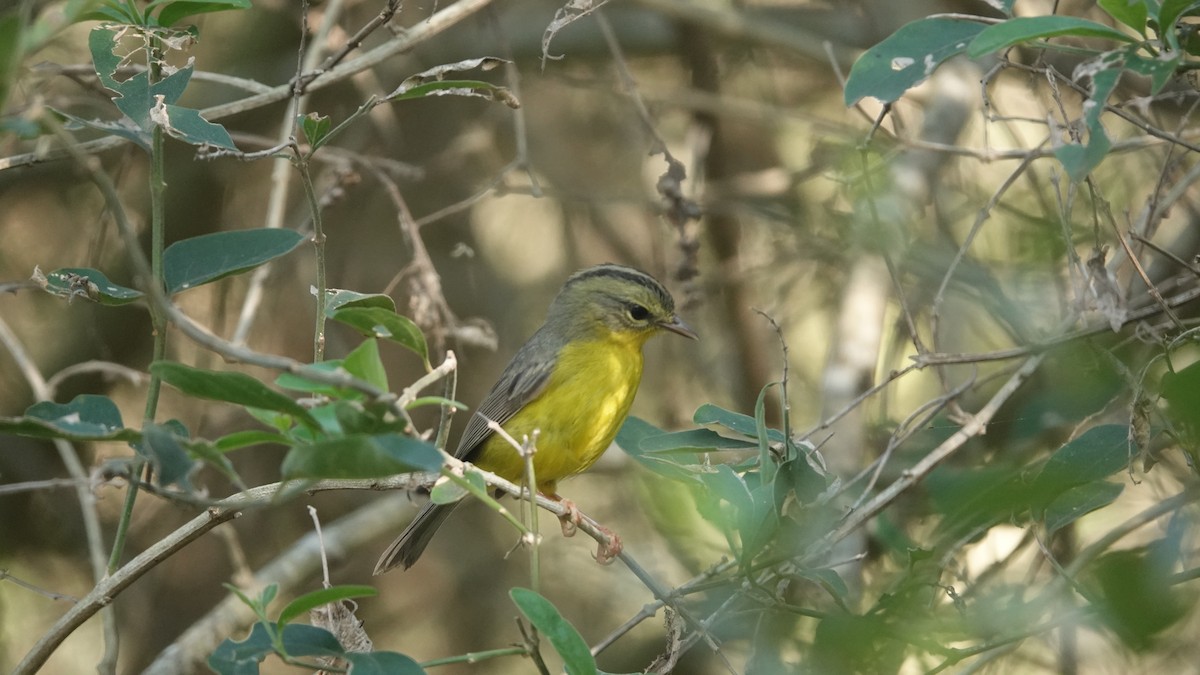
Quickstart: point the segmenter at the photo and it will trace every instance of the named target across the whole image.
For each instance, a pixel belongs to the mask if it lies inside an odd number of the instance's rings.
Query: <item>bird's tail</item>
[[[438,529],[459,502],[454,502],[447,504],[426,504],[397,539],[392,542],[381,556],[374,570],[376,576],[400,565],[406,569],[412,566],[420,556]]]

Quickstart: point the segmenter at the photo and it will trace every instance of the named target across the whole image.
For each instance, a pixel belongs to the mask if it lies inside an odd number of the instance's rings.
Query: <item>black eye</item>
[[[642,321],[647,319],[650,315],[650,311],[645,307],[639,304],[630,304],[627,310],[629,317],[636,321]]]

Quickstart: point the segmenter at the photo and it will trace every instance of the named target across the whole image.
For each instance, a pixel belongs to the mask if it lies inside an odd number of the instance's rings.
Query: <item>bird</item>
[[[643,345],[653,336],[665,331],[698,340],[696,332],[676,314],[673,296],[658,280],[641,270],[608,262],[572,273],[550,305],[543,325],[520,347],[469,420],[453,456],[512,482],[523,482],[526,461],[512,445],[488,425],[491,419],[515,439],[536,436],[536,451],[532,459],[538,492],[563,503],[578,524],[579,515],[573,504],[557,494],[558,481],[589,469],[609,446],[628,415],[643,372]],[[382,554],[373,572],[376,576],[396,567],[411,568],[458,502],[443,504],[428,503]],[[563,519],[564,535],[574,532]],[[596,558],[603,561],[603,548]]]

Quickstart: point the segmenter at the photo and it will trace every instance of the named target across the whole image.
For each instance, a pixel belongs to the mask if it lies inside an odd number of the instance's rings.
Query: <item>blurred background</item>
[[[435,365],[450,348],[459,358],[458,400],[477,404],[519,344],[540,324],[550,300],[570,272],[609,260],[645,269],[671,288],[701,342],[662,337],[647,345],[645,379],[632,413],[664,429],[690,428],[693,411],[704,402],[752,415],[761,389],[786,376],[791,429],[811,429],[911,362],[910,320],[932,352],[976,353],[1028,344],[1059,333],[1077,307],[1070,250],[1085,259],[1112,237],[1092,230],[1096,194],[1070,192],[1054,157],[1031,158],[1014,184],[1005,184],[1047,132],[1047,116],[1078,114],[1080,99],[1067,96],[1064,111],[1035,77],[1015,69],[991,76],[987,109],[979,85],[990,63],[952,62],[895,106],[883,129],[869,136],[881,106],[869,99],[848,110],[840,83],[858,54],[912,19],[948,11],[995,15],[986,2],[760,1],[732,3],[643,0],[615,2],[557,32],[542,59],[544,34],[562,3],[529,0],[481,5],[433,39],[307,97],[304,108],[340,121],[416,72],[462,59],[499,55],[513,65],[472,76],[510,88],[522,107],[447,96],[377,106],[315,159],[317,190],[323,201],[330,287],[389,294],[429,335]],[[416,495],[354,549],[331,552],[333,583],[375,583],[381,594],[358,605],[375,645],[425,659],[502,647],[519,638],[507,589],[528,584],[528,561],[509,527],[481,507],[461,508],[414,569],[371,579],[375,559],[420,506]],[[124,637],[118,672],[139,672],[227,594],[220,584],[267,564],[312,528],[307,503],[329,524],[389,495],[373,492],[323,493],[250,512],[155,568],[114,604]],[[0,282],[21,282],[38,268],[95,267],[126,286],[134,284],[121,241],[98,193],[67,160],[0,170]],[[589,473],[560,487],[587,513],[620,533],[629,551],[666,585],[677,586],[726,555],[726,540],[691,512],[688,497],[613,450]],[[273,217],[302,232],[311,228],[302,190],[284,160],[197,159],[194,147],[168,140],[168,243],[207,232],[266,226]],[[44,377],[96,359],[144,372],[150,360],[150,322],[142,305],[113,308],[25,289],[0,295],[0,316]],[[968,461],[1005,453],[1013,463],[1061,440],[1086,416],[1122,413],[1122,369],[1091,347],[1057,350],[1029,388],[999,415]],[[242,331],[249,348],[311,359],[314,259],[308,245],[270,265],[261,306],[242,318],[252,273],[180,294],[183,310],[224,338]],[[81,597],[93,586],[72,491],[53,487],[0,494],[0,569],[42,588]],[[908,415],[948,391],[965,385],[964,410],[988,399],[1007,363],[984,361],[912,373],[812,436],[834,473],[849,477],[876,458]],[[275,86],[295,76],[302,32],[301,7],[291,0],[256,0],[252,9],[197,17],[196,69]],[[652,600],[622,565],[597,566],[587,538],[562,539],[550,526],[542,550],[542,591],[593,645]],[[109,97],[88,74],[87,23],[64,27],[13,68],[7,114],[46,104],[86,118],[112,116]],[[1195,158],[1149,142],[1104,163],[1094,176],[1108,208],[1122,219],[1142,208],[1159,183],[1175,184]],[[12,667],[67,605],[0,581],[0,669]],[[1096,640],[1081,672],[1195,672],[1194,616],[1167,647],[1133,666],[1112,641]],[[57,380],[56,401],[98,392],[116,399],[128,424],[141,417],[145,383],[122,372],[89,370]],[[0,435],[0,485],[61,478],[65,472],[49,443]],[[139,228],[148,222],[146,153],[128,144],[97,154]],[[201,406],[168,389],[158,412],[209,438],[257,424],[232,406]],[[310,3],[309,33],[331,20],[326,49],[334,52],[383,8],[383,0]],[[705,674],[743,668],[755,625],[722,626],[723,656],[703,646],[690,650],[675,672]],[[129,552],[139,552],[193,516],[194,510],[142,495],[132,526]],[[274,146],[284,122],[283,102],[220,118],[243,151]],[[640,670],[664,649],[662,622],[646,621],[598,661],[610,673]],[[44,672],[90,672],[102,650],[99,620],[92,620],[65,642]],[[1152,238],[1185,261],[1197,253],[1192,190]],[[668,168],[657,139],[686,169],[682,195],[700,206],[701,218],[675,221],[656,185]],[[15,417],[36,401],[16,358],[0,352],[0,415]],[[231,455],[247,483],[274,482],[283,450],[257,446]],[[1183,462],[1165,460],[1174,470],[1151,475],[1114,517],[1128,515],[1177,488]],[[246,96],[237,84],[196,75],[182,103],[200,109]],[[1185,95],[1142,111],[1162,129],[1186,126],[1192,99]],[[424,373],[411,353],[382,347],[395,392]],[[169,357],[205,369],[224,364],[172,330]],[[389,25],[400,34],[453,4],[407,2]],[[510,659],[436,669],[438,673],[526,673],[530,663]],[[105,483],[94,490],[103,525],[111,528],[123,502],[120,484]],[[93,472],[132,451],[114,442],[79,448]],[[1023,648],[1022,672],[1057,672],[1048,645]],[[326,355],[337,359],[360,343],[358,333],[331,324]],[[1087,12],[1088,2],[1021,2],[1018,13]],[[957,427],[941,419],[906,451],[916,456]],[[0,157],[14,157],[47,145],[0,135]],[[31,2],[20,9],[50,24],[65,2]],[[768,422],[781,425],[778,388],[767,393]],[[1112,124],[1113,139],[1146,137],[1141,128]],[[222,497],[230,486],[204,472],[197,481]],[[1179,271],[1160,257],[1149,272],[1160,279]],[[392,38],[383,28],[366,38],[364,52]],[[1123,285],[1133,278],[1126,261],[1111,265]],[[967,252],[949,283],[942,282],[961,247]],[[1132,282],[1128,297],[1142,302],[1145,287]],[[293,593],[318,587],[316,573]],[[621,50],[604,39],[606,22]]]

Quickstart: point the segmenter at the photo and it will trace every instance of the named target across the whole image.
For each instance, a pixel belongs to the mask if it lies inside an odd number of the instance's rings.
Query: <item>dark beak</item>
[[[689,326],[676,315],[673,315],[669,320],[658,322],[658,327],[691,339],[698,340],[699,338],[692,328]]]

